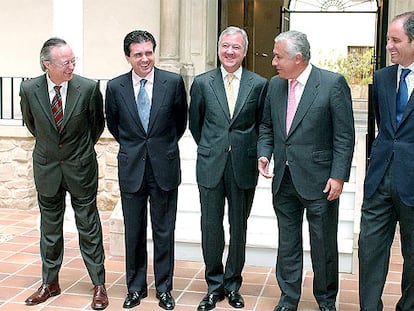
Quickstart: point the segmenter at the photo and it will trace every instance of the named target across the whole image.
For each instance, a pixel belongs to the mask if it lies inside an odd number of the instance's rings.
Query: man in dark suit
[[[373,143],[368,169],[365,180],[359,240],[359,282],[360,306],[362,311],[378,311],[383,310],[383,303],[381,298],[388,270],[390,255],[390,248],[393,243],[397,221],[399,223],[402,253],[404,260],[401,287],[402,294],[395,309],[402,311],[414,310],[414,193],[413,189],[414,179],[414,99],[411,95],[414,87],[414,11],[396,16],[389,25],[387,48],[391,56],[391,61],[394,65],[376,71],[374,75],[373,94],[373,103],[379,133]]]
[[[274,208],[278,222],[279,232],[276,277],[282,294],[274,311],[283,311],[296,310],[300,299],[303,263],[302,221],[305,208],[309,227],[312,263],[314,274],[313,292],[321,311],[336,310],[335,305],[338,288],[338,260],[337,237],[339,197],[342,191],[344,182],[349,179],[354,146],[354,125],[350,90],[343,76],[316,67],[310,64],[310,46],[305,34],[295,31],[283,32],[275,38],[272,63],[279,74],[272,78],[269,85],[258,142],[258,169],[265,178],[273,178],[272,188]],[[269,173],[269,163],[273,153],[274,159],[274,173]]]
[[[154,268],[156,296],[159,300],[159,306],[167,310],[172,310],[175,305],[171,292],[173,285],[174,253],[174,235],[177,207],[177,192],[181,180],[178,141],[182,136],[186,128],[187,118],[187,97],[183,79],[177,74],[155,68],[154,63],[156,43],[154,38],[149,32],[138,30],[127,34],[124,40],[124,51],[126,59],[133,70],[108,82],[105,101],[107,124],[108,128],[120,146],[118,157],[118,172],[125,229],[126,255],[126,279],[128,294],[123,305],[124,308],[131,308],[139,305],[141,299],[147,297],[147,207],[149,198],[154,247]]]
[[[248,39],[245,31],[236,27],[229,27],[221,33],[218,44],[218,55],[221,63],[221,67],[200,75],[195,78],[191,88],[191,100],[189,112],[189,123],[191,132],[198,146],[196,172],[200,195],[201,213],[202,247],[205,265],[205,276],[209,291],[197,307],[199,311],[210,310],[216,307],[216,302],[224,299],[224,294],[228,297],[230,305],[236,308],[244,308],[244,301],[239,291],[242,284],[242,271],[245,260],[245,252],[247,221],[252,205],[258,175],[255,158],[259,124],[261,117],[267,84],[267,80],[243,68],[242,62],[247,53]],[[223,224],[225,198],[227,198],[230,233],[230,242],[227,260],[224,270],[222,260],[225,243]],[[232,80],[229,85],[229,76]]]
[[[79,243],[82,256],[94,286],[94,294],[91,308],[98,310],[105,309],[108,303],[105,285],[104,253],[101,224],[96,203],[96,198],[98,183],[98,166],[94,147],[104,128],[103,101],[97,82],[73,74],[76,59],[71,49],[63,39],[51,38],[44,43],[40,55],[40,62],[44,75],[22,82],[20,91],[22,115],[27,128],[35,138],[35,145],[33,153],[33,169],[41,217],[40,232],[40,250],[42,261],[42,284],[37,291],[24,301],[29,305],[35,305],[61,293],[59,285],[58,275],[62,262],[64,246],[63,225],[66,192],[69,192],[79,234]]]

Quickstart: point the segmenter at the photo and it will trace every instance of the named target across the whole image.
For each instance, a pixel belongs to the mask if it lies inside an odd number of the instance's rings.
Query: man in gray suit
[[[79,236],[79,243],[82,256],[94,286],[94,293],[91,307],[96,310],[105,309],[108,303],[105,285],[104,253],[101,224],[96,203],[96,198],[98,183],[98,166],[94,147],[104,128],[103,101],[97,82],[73,74],[76,58],[71,49],[63,39],[51,38],[44,43],[40,55],[40,62],[44,75],[22,82],[20,91],[22,115],[27,128],[35,138],[35,145],[33,153],[33,169],[41,217],[40,236],[40,250],[42,261],[42,284],[37,291],[25,301],[27,305],[35,305],[61,293],[58,276],[62,262],[64,246],[63,225],[66,192],[70,193]]]
[[[261,118],[267,83],[266,79],[243,68],[242,62],[247,53],[248,39],[245,31],[236,27],[229,27],[223,31],[219,38],[218,51],[221,67],[200,75],[195,78],[191,88],[191,100],[189,112],[189,126],[197,146],[197,155],[196,172],[200,195],[201,213],[202,246],[205,265],[205,276],[209,291],[197,307],[199,311],[214,309],[217,301],[223,300],[226,294],[230,305],[236,308],[244,308],[244,301],[239,292],[242,282],[241,274],[245,260],[245,252],[247,221],[251,208],[258,176],[255,157],[256,153],[259,122]],[[225,243],[223,224],[225,198],[228,204],[228,216],[230,227],[230,243],[226,266],[223,267],[222,260]]]
[[[274,311],[285,311],[296,310],[300,299],[303,266],[302,227],[304,209],[309,225],[312,264],[314,273],[313,292],[321,311],[336,310],[335,305],[338,288],[338,262],[337,235],[339,198],[345,181],[349,178],[354,146],[354,125],[350,90],[343,76],[316,67],[310,64],[310,46],[305,34],[293,30],[279,35],[275,38],[273,64],[279,74],[271,79],[266,99],[258,142],[258,170],[266,178],[273,178],[272,188],[274,209],[278,220],[279,232],[279,243],[276,268],[276,277],[282,294]],[[269,163],[273,153],[274,159],[274,174],[269,172]]]

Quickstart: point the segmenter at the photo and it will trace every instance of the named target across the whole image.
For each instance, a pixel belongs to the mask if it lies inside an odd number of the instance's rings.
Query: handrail
[[[31,78],[25,77],[0,77],[0,125],[24,125],[21,112],[20,105],[20,99],[19,94],[20,86],[21,82]],[[103,95],[105,95],[106,85],[107,79],[95,79],[99,84],[100,89]]]

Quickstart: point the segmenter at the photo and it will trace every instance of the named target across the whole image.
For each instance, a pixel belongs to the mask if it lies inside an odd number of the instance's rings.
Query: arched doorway
[[[358,49],[362,51],[370,47],[375,49],[376,41],[375,33],[381,34],[382,24],[384,20],[383,10],[385,1],[369,0],[352,1],[346,0],[320,0],[316,1],[306,0],[219,0],[219,25],[218,30],[220,32],[229,25],[234,25],[244,28],[248,33],[250,42],[249,49],[245,62],[245,67],[267,78],[271,77],[276,73],[271,65],[273,42],[274,37],[281,32],[293,28],[307,33],[310,38],[311,45],[319,46],[319,37],[312,38],[313,33],[336,29],[344,33],[355,33],[355,37],[360,38],[363,33],[371,32],[370,44],[348,43],[350,51]],[[343,21],[340,25],[335,17],[331,18],[334,22],[323,22],[326,18],[321,16],[333,15],[341,13]],[[336,42],[327,38],[324,49],[329,51],[329,45]],[[371,15],[370,21],[366,21],[363,17]],[[301,20],[307,20],[306,23],[300,23]],[[383,54],[373,53],[377,56]],[[315,57],[319,53],[313,53]],[[358,29],[357,33],[354,29]],[[379,60],[378,56],[375,60]]]

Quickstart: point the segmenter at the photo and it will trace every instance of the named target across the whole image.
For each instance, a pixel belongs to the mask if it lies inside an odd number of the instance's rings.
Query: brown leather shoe
[[[44,302],[51,297],[59,295],[61,292],[59,285],[60,284],[47,284],[43,283],[34,294],[33,294],[24,301],[28,305],[36,305]]]
[[[94,286],[94,293],[92,303],[91,305],[92,309],[97,310],[103,310],[107,307],[109,303],[106,290],[105,285]]]

